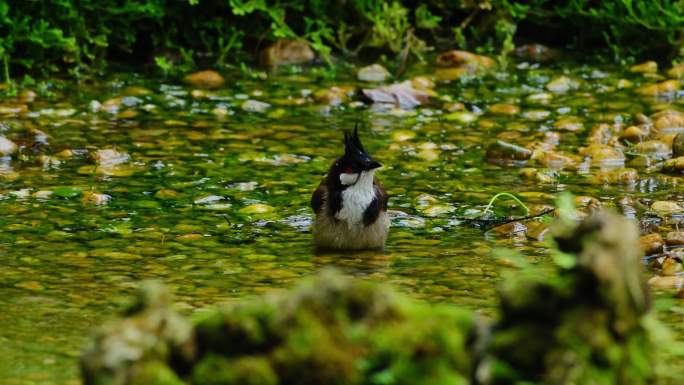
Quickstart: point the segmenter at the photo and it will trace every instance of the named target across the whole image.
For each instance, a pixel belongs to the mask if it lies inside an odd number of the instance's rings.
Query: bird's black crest
[[[358,134],[358,122],[355,126],[354,131],[351,133],[345,130],[344,135],[345,151],[345,155],[349,155],[351,156],[356,155],[360,152],[362,153],[366,153],[360,140]]]

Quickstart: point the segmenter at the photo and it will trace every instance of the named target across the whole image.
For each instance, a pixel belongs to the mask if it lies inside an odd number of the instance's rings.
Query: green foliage
[[[534,0],[526,2],[503,0],[414,2],[405,0],[352,0],[341,2],[317,0],[284,1],[268,0],[67,0],[29,1],[0,0],[0,74],[5,82],[29,73],[43,76],[61,72],[76,77],[106,70],[108,61],[117,61],[135,65],[148,65],[168,75],[204,65],[219,66],[240,62],[254,56],[257,50],[278,38],[299,38],[307,40],[323,59],[329,61],[334,51],[347,55],[355,55],[365,50],[375,55],[384,54],[403,64],[408,57],[422,58],[434,47],[472,49],[497,54],[503,62],[514,46],[514,39],[533,40],[545,36],[558,36],[544,43],[608,47],[616,59],[648,52],[676,54],[683,48],[684,0],[664,0],[646,1],[626,0],[599,2],[587,0]]]

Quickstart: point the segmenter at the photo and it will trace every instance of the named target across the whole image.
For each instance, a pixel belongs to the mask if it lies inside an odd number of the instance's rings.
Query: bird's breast
[[[341,208],[334,216],[339,220],[345,220],[350,227],[362,224],[365,210],[367,209],[375,197],[375,191],[371,188],[358,188],[357,186],[353,186],[346,189],[342,192]]]

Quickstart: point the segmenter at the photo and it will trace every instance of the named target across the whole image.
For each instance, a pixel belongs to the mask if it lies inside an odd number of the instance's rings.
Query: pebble
[[[18,146],[12,141],[3,136],[0,135],[0,156],[5,156],[13,154],[18,148]]]
[[[674,246],[679,246],[684,245],[684,231],[672,231],[667,233],[665,242],[669,245]]]
[[[264,49],[260,54],[260,61],[262,65],[270,67],[275,67],[283,65],[302,64],[312,61],[315,57],[314,52],[306,41],[302,40],[286,39],[279,39],[271,45]]]
[[[657,73],[658,71],[658,66],[657,62],[653,61],[648,61],[646,62],[641,63],[631,66],[629,69],[630,72],[637,73]]]
[[[245,207],[244,207],[238,211],[241,213],[246,214],[261,214],[268,213],[274,210],[274,207],[270,206],[271,205],[262,204],[256,203],[258,204],[252,204]]]
[[[658,215],[663,216],[678,213],[684,212],[684,208],[676,202],[672,201],[656,201],[651,204],[651,210],[655,211]]]
[[[225,79],[217,71],[211,70],[205,70],[190,74],[184,77],[184,81],[188,84],[196,88],[209,89],[213,89],[220,88],[225,83]]]
[[[251,112],[262,113],[269,109],[271,105],[267,103],[251,99],[249,99],[242,103],[241,107],[243,111]]]
[[[566,76],[561,76],[556,78],[555,78],[546,84],[546,89],[552,92],[557,93],[565,93],[569,91],[578,89],[580,84],[576,81]]]
[[[642,236],[638,239],[640,249],[642,250],[645,255],[650,255],[655,254],[661,252],[664,244],[661,234],[655,233],[646,235]]]
[[[383,82],[387,80],[390,76],[389,71],[380,64],[374,64],[361,68],[357,73],[357,79],[361,81],[372,82]]]

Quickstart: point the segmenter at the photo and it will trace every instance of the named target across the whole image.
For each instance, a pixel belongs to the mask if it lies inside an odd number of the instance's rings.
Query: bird
[[[327,174],[312,195],[310,204],[315,214],[312,230],[315,246],[320,249],[350,250],[383,249],[388,236],[390,221],[387,210],[388,206],[388,195],[374,173],[383,165],[372,158],[365,150],[358,136],[358,124],[352,132],[344,131],[344,154],[333,162]]]

